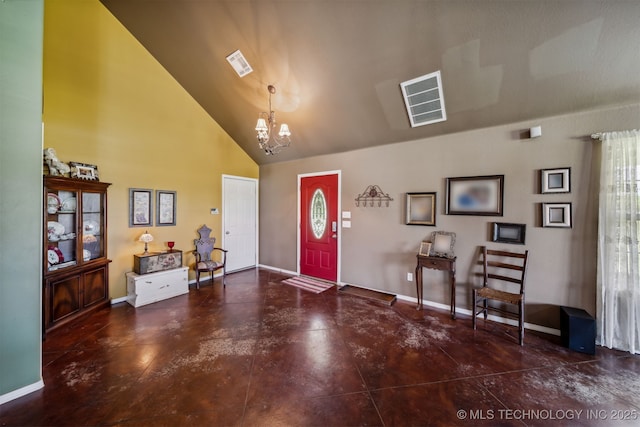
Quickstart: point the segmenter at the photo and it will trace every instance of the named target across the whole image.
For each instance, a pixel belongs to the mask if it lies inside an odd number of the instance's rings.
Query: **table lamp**
[[[148,243],[152,241],[153,241],[153,236],[148,233],[148,231],[144,231],[146,232],[140,236],[139,241],[144,242],[145,244],[144,250],[144,254],[148,254]]]

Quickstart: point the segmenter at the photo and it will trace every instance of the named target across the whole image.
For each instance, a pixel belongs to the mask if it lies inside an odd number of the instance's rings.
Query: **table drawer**
[[[421,259],[420,263],[423,267],[428,268],[443,270],[449,270],[452,261],[447,259],[441,259],[430,258],[426,259]]]

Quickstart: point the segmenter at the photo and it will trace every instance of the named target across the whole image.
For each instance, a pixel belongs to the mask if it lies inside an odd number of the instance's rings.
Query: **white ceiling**
[[[536,119],[609,106],[640,102],[640,0],[276,0],[100,0],[147,49],[257,163],[262,164],[406,141],[521,121],[536,123]],[[447,121],[411,129],[399,83],[441,69]],[[278,88],[272,102],[278,121],[288,123],[292,133],[292,146],[277,156],[267,156],[258,148],[254,128],[259,113],[268,109],[268,83]],[[255,71],[240,79],[225,58],[239,48]]]

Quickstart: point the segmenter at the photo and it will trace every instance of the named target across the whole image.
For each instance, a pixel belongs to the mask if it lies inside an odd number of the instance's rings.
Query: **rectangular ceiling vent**
[[[442,89],[440,70],[402,83],[401,84],[402,91],[410,122],[412,127],[422,126],[447,120]]]
[[[241,50],[237,50],[226,57],[227,60],[231,65],[240,77],[243,77],[252,72],[253,70],[246,59],[240,51]]]

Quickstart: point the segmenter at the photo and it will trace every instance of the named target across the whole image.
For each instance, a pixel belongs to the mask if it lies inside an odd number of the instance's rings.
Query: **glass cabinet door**
[[[77,202],[78,193],[73,191],[63,190],[58,190],[49,187],[47,195],[46,215],[47,221],[46,241],[47,259],[47,270],[51,271],[77,264]]]
[[[104,208],[103,193],[84,191],[82,195],[82,258],[84,262],[105,256],[104,250],[105,246],[104,226],[102,213]]]

